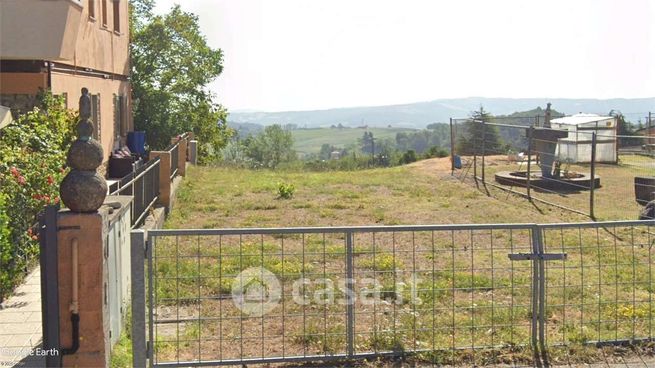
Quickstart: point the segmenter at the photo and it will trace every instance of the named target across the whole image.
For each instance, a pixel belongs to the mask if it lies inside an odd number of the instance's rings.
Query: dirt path
[[[436,175],[441,177],[445,174],[450,174],[451,166],[450,157],[446,157],[442,158],[435,158],[423,160],[406,165],[424,174],[432,176]],[[508,164],[507,155],[504,155],[485,156],[485,165],[490,166],[504,165]],[[471,157],[465,157],[461,157],[464,163],[474,159]]]

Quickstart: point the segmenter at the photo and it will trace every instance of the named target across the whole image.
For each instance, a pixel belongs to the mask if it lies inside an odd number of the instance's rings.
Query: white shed
[[[596,133],[596,162],[616,163],[617,159],[616,154],[617,142],[616,131],[617,125],[615,117],[592,114],[580,114],[550,120],[552,129],[566,130],[569,132],[567,137],[559,139],[556,153],[558,158],[561,162],[580,163],[587,163],[591,162],[592,143],[592,133]]]

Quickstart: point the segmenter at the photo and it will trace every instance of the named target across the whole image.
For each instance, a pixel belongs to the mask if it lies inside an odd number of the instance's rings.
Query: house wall
[[[83,0],[83,7],[74,55],[71,65],[85,67],[121,75],[129,75],[129,23],[128,0],[118,0],[119,25],[120,30],[114,29],[114,0]],[[103,2],[107,6],[107,21],[104,25],[102,12]],[[90,5],[94,5],[95,17],[90,16]]]
[[[0,88],[3,94],[33,94],[38,93],[39,89],[45,89],[47,86],[47,73],[0,73]]]
[[[76,46],[71,66],[87,68],[107,73],[107,78],[67,74],[54,71],[51,78],[51,87],[54,94],[68,93],[68,108],[77,109],[81,88],[86,87],[92,95],[100,94],[100,141],[103,147],[106,160],[116,145],[114,129],[115,108],[114,103],[114,96],[124,96],[125,100],[124,111],[126,123],[126,131],[133,131],[131,108],[131,90],[129,81],[113,79],[117,77],[129,75],[129,25],[128,0],[117,0],[118,20],[118,30],[115,26],[115,0],[82,0],[83,6]],[[103,3],[106,7],[106,18],[103,14]],[[121,144],[125,143],[126,137],[123,135]],[[90,13],[93,6],[93,15]]]
[[[83,6],[80,0],[1,0],[0,5],[0,53],[3,59],[44,60],[63,60],[73,58],[75,45],[74,41],[77,36],[78,27]]]
[[[105,160],[107,160],[116,143],[114,129],[115,116],[114,99],[115,96],[125,96],[125,103],[123,111],[126,127],[125,131],[133,131],[133,125],[130,112],[132,107],[130,98],[131,90],[130,83],[127,81],[104,79],[86,76],[52,73],[52,89],[55,94],[67,93],[67,107],[71,109],[77,109],[82,88],[86,87],[92,95],[100,95],[100,130],[100,142],[104,150]],[[126,137],[121,137],[122,144],[124,145]]]
[[[19,2],[2,0],[3,10],[2,19],[25,19],[22,26],[14,28],[3,34],[2,39],[20,39],[24,33],[43,33],[41,39],[51,48],[54,43],[43,30],[59,24],[59,51],[49,49],[46,54],[36,45],[19,47],[20,54],[2,53],[2,59],[44,60],[44,55],[60,55],[45,60],[56,62],[49,77],[46,67],[34,70],[0,73],[0,103],[11,108],[14,113],[24,112],[31,109],[36,103],[35,95],[49,87],[54,95],[66,94],[68,108],[77,110],[81,88],[86,87],[92,95],[99,95],[100,109],[99,140],[104,149],[105,163],[116,145],[125,143],[126,133],[133,130],[130,82],[126,79],[130,72],[129,53],[129,25],[128,0],[21,0],[21,6],[5,6]],[[116,137],[121,132],[115,132],[115,96],[123,96],[123,125],[121,142],[117,142]],[[73,17],[69,14],[76,11],[78,16]],[[73,36],[69,41],[63,34]],[[23,29],[19,33],[14,29]]]

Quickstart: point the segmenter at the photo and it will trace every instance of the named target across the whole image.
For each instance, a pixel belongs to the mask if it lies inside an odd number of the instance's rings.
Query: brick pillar
[[[197,149],[198,141],[194,140],[190,140],[189,143],[189,162],[193,165],[197,165]]]
[[[180,139],[178,150],[179,148],[178,161],[177,166],[179,175],[184,176],[185,176],[186,172],[187,153],[188,141],[186,138],[182,138],[184,139]]]
[[[171,200],[171,180],[170,178],[172,170],[171,160],[171,156],[170,152],[166,151],[151,151],[150,154],[149,159],[160,158],[159,183],[159,196],[158,203],[163,206],[167,209],[170,208]]]
[[[179,142],[178,151],[178,163],[172,163],[172,167],[177,167],[179,176],[185,176],[186,172],[187,150],[188,142],[188,138],[171,138],[171,145]]]
[[[65,211],[59,212],[58,225],[61,229],[57,234],[58,254],[60,343],[62,348],[70,348],[73,342],[72,337],[71,309],[73,276],[72,242],[75,237],[78,242],[78,264],[79,348],[75,354],[63,356],[63,367],[106,367],[109,363],[111,348],[109,329],[109,309],[107,297],[108,269],[105,252],[108,227],[108,207],[103,207],[95,213],[76,213]]]

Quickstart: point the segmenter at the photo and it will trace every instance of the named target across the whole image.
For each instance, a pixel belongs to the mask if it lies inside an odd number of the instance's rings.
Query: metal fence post
[[[481,142],[482,150],[482,159],[481,166],[482,164],[481,170],[481,174],[482,182],[485,183],[485,161],[486,149],[485,145],[486,139],[486,124],[483,120],[481,123],[482,127],[482,144]]]
[[[476,184],[477,184],[477,146],[475,130],[476,130],[474,125],[474,132],[471,138],[472,139],[474,143],[473,152],[473,165],[474,173],[473,177]],[[477,124],[477,120],[476,122],[474,119],[473,124]]]
[[[155,292],[153,285],[154,272],[153,265],[153,245],[154,241],[150,233],[146,235],[145,252],[148,276],[148,340],[146,352],[149,362],[149,366],[152,367],[154,362],[154,312],[153,314]]]
[[[454,137],[453,124],[453,120],[454,119],[450,118],[450,134],[451,154],[451,175],[454,175],[455,165],[454,156],[455,148]]]
[[[544,248],[543,233],[541,228],[539,225],[535,225],[533,232],[533,240],[534,244],[533,249],[536,249],[538,257],[533,262],[538,270],[538,297],[539,301],[538,306],[538,313],[537,317],[538,321],[538,338],[541,354],[543,359],[546,359],[545,334],[545,305],[546,301],[545,294],[545,263],[544,256],[545,252]],[[533,338],[535,334],[533,333]]]
[[[41,283],[42,321],[43,345],[43,350],[56,349],[60,349],[60,342],[59,335],[60,331],[59,320],[59,300],[58,277],[57,215],[60,206],[47,206],[40,220],[40,261]],[[45,358],[46,367],[57,367],[61,366],[61,356],[58,354],[48,354]]]
[[[132,230],[131,235],[131,312],[132,323],[131,327],[133,367],[145,367],[147,358],[146,350],[146,328],[145,319],[146,315],[145,306],[145,273],[144,275],[146,245],[145,240],[145,230]]]
[[[536,358],[538,355],[539,317],[540,317],[539,308],[541,299],[540,298],[540,275],[538,262],[536,260],[532,260],[532,293],[532,297],[531,336],[531,345]],[[532,254],[536,255],[540,254],[540,238],[538,234],[540,230],[537,225],[532,227],[531,232]]]
[[[353,232],[345,232],[346,240],[346,285],[347,317],[346,330],[347,336],[347,353],[348,357],[353,357],[355,352],[354,349],[354,330],[355,332],[354,319],[355,318],[354,311],[354,299],[352,294],[353,286],[353,271],[354,265],[353,236]]]
[[[590,196],[589,200],[590,200],[589,204],[590,208],[590,217],[595,219],[594,207],[594,203],[595,181],[595,172],[596,150],[596,135],[595,131],[592,135],[591,159],[591,167],[590,174],[591,178],[590,185]]]
[[[534,128],[534,126],[529,126],[531,127],[527,130],[528,140],[528,146],[527,151],[528,149],[527,158],[528,160],[527,165],[526,186],[527,196],[529,200],[532,200],[531,195],[531,182],[530,184],[531,176],[531,161],[532,155],[531,157],[532,147],[532,139]]]

